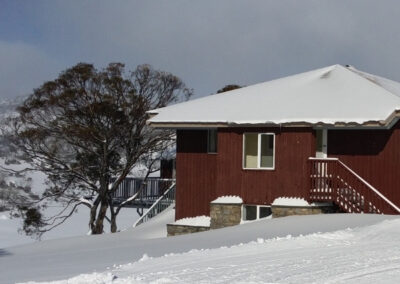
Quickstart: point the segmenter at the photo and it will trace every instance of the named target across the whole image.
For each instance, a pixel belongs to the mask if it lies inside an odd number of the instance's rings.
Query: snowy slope
[[[82,236],[87,234],[89,230],[88,226],[89,214],[89,209],[85,206],[82,205],[73,215],[60,226],[46,233],[42,236],[41,240],[47,240],[70,237],[77,236]],[[22,228],[22,220],[19,218],[14,218],[10,219],[8,212],[0,212],[0,249],[13,246],[36,242],[37,240],[18,231]],[[123,230],[131,227],[139,217],[135,208],[122,208],[117,219],[118,226],[118,230]],[[46,209],[46,214],[50,215],[58,212],[63,209],[59,204]],[[105,233],[109,232],[109,225],[105,220]]]
[[[145,239],[135,236],[135,229],[129,230],[116,234],[109,234],[98,236],[86,236],[57,240],[46,241],[23,246],[3,249],[0,259],[0,283],[10,283],[18,281],[63,279],[83,273],[101,272],[106,271],[107,267],[136,262],[146,254],[150,257],[161,257],[167,254],[177,254],[196,250],[217,248],[255,241],[259,238],[268,239],[290,235],[296,236],[319,232],[328,232],[349,228],[374,224],[385,219],[393,219],[398,217],[379,215],[334,214],[330,215],[297,216],[265,220],[228,228],[201,233],[167,238]],[[209,256],[206,252],[191,252],[195,258],[162,258],[149,261],[147,267],[142,267],[136,272],[121,273],[122,277],[129,277],[133,275],[140,275],[142,270],[145,274],[140,277],[151,277],[156,278],[157,274],[147,274],[146,271],[160,272],[159,278],[169,277],[178,282],[184,282],[195,278],[197,267],[204,273],[216,267],[216,271],[240,263],[257,263],[257,258],[262,256],[259,262],[263,262],[268,256],[269,247],[263,254],[254,255],[249,251],[249,257],[245,257],[247,252],[221,249],[223,253],[217,253],[216,258],[211,258],[209,264],[207,260]],[[310,255],[316,256],[324,241],[330,238],[326,237],[313,249],[314,240],[306,243],[310,248]],[[290,250],[271,254],[288,258],[294,252]],[[227,281],[232,277],[227,269],[227,275],[218,275]],[[300,248],[301,244],[295,243],[289,247]],[[236,261],[230,263],[229,258],[236,255]],[[371,237],[379,243],[379,234]],[[164,270],[172,271],[171,275],[162,274]],[[341,248],[336,255],[341,255],[346,251]],[[340,240],[338,245],[345,245],[344,241]],[[259,251],[262,247],[257,247],[253,253]],[[198,266],[196,257],[202,260]],[[271,270],[278,272],[279,266]],[[143,282],[149,282],[153,278],[149,278]],[[299,253],[298,258],[302,255],[304,251]],[[171,264],[165,268],[165,263]],[[108,277],[102,274],[101,278]],[[285,263],[283,258],[281,263]]]
[[[181,254],[170,254],[152,259],[145,254],[139,261],[125,265],[113,267],[105,272],[80,275],[68,280],[53,282],[59,284],[92,283],[221,283],[356,283],[397,283],[400,276],[400,249],[398,245],[400,230],[400,220],[397,219],[362,228],[342,230],[328,233],[316,233],[305,236],[277,238],[269,239],[259,238],[255,241],[248,243],[208,250],[194,250]]]
[[[45,240],[86,235],[89,230],[88,224],[89,216],[89,209],[85,205],[81,205],[72,216],[61,225],[44,234],[41,239]],[[0,212],[0,249],[7,247],[30,243],[38,240],[19,232],[23,224],[22,218],[10,218],[9,211]],[[45,173],[37,172],[29,172],[25,174],[27,176],[15,177],[5,177],[6,183],[11,181],[16,184],[25,184],[25,178],[31,178],[31,182],[27,183],[31,186],[31,192],[38,195],[42,194],[46,187],[45,183],[46,179]],[[117,218],[117,222],[118,230],[123,230],[131,227],[137,220],[140,217],[135,208],[123,208],[120,212]],[[65,204],[56,202],[50,202],[47,207],[42,213],[46,216],[53,216],[63,210]],[[15,170],[22,170],[30,166],[25,163],[6,165],[4,159],[0,157],[0,165]],[[107,234],[110,230],[109,223],[105,221],[104,229]],[[157,236],[164,233],[160,232]],[[145,208],[144,212],[148,211]]]
[[[89,208],[82,204],[72,216],[61,225],[46,233],[42,236],[42,240],[62,238],[82,235],[86,235],[89,230],[88,226],[89,214]],[[8,211],[0,212],[0,249],[6,247],[14,246],[34,242],[37,240],[17,231],[22,228],[22,218],[10,218]],[[43,193],[46,187],[45,182],[47,177],[41,172],[36,171],[26,173],[26,176],[16,177],[5,177],[6,182],[12,181],[16,184],[24,184],[25,178],[31,178],[30,184],[32,193],[40,195]],[[138,214],[135,208],[122,208],[117,218],[118,230],[123,230],[131,227],[140,216]],[[47,208],[42,213],[46,216],[53,216],[60,212],[64,207],[64,203],[51,202]],[[30,166],[26,163],[22,163],[13,165],[5,165],[4,159],[0,157],[0,165],[15,170],[22,170]],[[105,220],[105,232],[110,232],[109,223]],[[144,212],[148,211],[145,208]]]

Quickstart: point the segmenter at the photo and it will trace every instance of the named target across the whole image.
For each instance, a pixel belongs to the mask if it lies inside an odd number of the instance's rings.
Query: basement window
[[[210,153],[217,153],[218,135],[217,129],[208,129],[207,134],[207,152]]]
[[[275,145],[275,134],[271,133],[245,133],[243,136],[243,169],[274,169],[275,165],[274,163]]]
[[[242,208],[242,217],[243,221],[247,221],[256,220],[260,219],[265,218],[271,215],[271,210],[270,206],[256,205],[243,205]]]

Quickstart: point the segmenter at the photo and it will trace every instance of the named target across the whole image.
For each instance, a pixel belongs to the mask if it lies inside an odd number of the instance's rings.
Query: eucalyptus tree
[[[62,72],[55,80],[45,82],[28,97],[18,109],[18,115],[10,121],[12,132],[12,142],[30,164],[32,169],[40,171],[46,174],[49,182],[41,200],[55,199],[64,201],[67,207],[55,215],[34,224],[40,224],[39,232],[43,232],[61,224],[70,216],[77,207],[83,204],[90,208],[88,219],[90,229],[93,234],[99,234],[103,232],[106,213],[110,212],[111,233],[117,231],[116,218],[121,208],[113,204],[112,197],[118,186],[137,164],[155,157],[154,153],[160,153],[168,147],[173,133],[167,130],[159,130],[151,128],[146,125],[149,110],[164,107],[172,103],[188,99],[192,93],[178,77],[170,73],[157,70],[148,65],[140,65],[133,71],[127,72],[122,63],[111,63],[106,68],[98,70],[92,64],[80,63]],[[90,201],[84,196],[93,196]]]

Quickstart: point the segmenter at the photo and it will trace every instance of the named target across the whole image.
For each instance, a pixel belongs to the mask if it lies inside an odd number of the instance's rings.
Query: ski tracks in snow
[[[107,272],[81,275],[67,280],[54,282],[59,284],[94,283],[244,283],[343,283],[397,283],[400,276],[400,220],[391,220],[363,228],[342,230],[330,233],[317,233],[304,236],[267,239],[259,238],[255,241],[249,243],[213,249],[192,250],[186,253],[170,254],[160,257],[152,258],[144,255],[142,259],[134,263],[112,267]]]

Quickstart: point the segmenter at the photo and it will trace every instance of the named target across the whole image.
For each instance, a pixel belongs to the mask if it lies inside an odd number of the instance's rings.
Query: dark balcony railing
[[[126,206],[143,207],[149,207],[158,199],[164,194],[166,190],[170,188],[175,181],[174,179],[167,179],[155,178],[151,177],[146,179],[136,178],[131,178],[129,177],[124,179],[113,194],[113,201],[118,204],[124,202]],[[126,202],[128,199],[133,199],[128,202]]]

